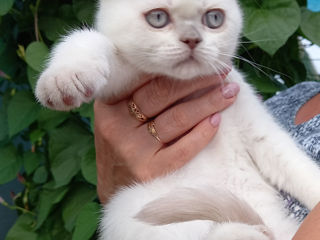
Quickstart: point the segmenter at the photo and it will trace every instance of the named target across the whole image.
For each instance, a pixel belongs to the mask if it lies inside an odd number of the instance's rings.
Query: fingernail
[[[231,98],[237,95],[240,90],[240,88],[238,84],[234,83],[229,83],[224,87],[222,89],[222,95],[227,99]]]
[[[210,119],[210,122],[213,127],[218,127],[221,121],[221,114],[219,113],[215,113],[217,114],[212,115]]]

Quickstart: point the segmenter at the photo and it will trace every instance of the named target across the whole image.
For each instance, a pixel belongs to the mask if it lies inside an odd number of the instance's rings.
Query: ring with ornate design
[[[128,104],[128,109],[131,115],[133,116],[139,121],[143,123],[149,120],[148,119],[140,110],[139,107],[135,104],[133,100],[131,99]]]

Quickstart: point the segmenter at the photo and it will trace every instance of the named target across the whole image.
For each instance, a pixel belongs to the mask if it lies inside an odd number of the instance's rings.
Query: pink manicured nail
[[[227,99],[231,98],[237,95],[240,90],[240,88],[238,84],[234,83],[229,83],[224,87],[222,89],[222,95]]]
[[[221,114],[219,113],[215,113],[217,114],[212,115],[210,119],[210,122],[213,127],[218,127],[221,121]]]

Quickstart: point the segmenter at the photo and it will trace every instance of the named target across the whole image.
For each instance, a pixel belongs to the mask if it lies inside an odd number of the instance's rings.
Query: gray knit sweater
[[[295,116],[299,109],[309,100],[320,92],[320,82],[303,82],[274,96],[266,101],[265,104],[276,119],[293,137],[301,148],[315,161],[320,165],[320,114],[308,121],[299,125],[295,125]],[[301,221],[305,218],[309,211],[296,200],[287,193],[281,192],[290,215]]]

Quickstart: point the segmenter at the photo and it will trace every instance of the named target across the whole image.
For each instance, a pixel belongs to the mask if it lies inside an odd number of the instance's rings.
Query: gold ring
[[[132,99],[131,99],[128,104],[128,109],[131,115],[133,116],[139,121],[143,123],[147,121],[148,119],[140,110],[138,106],[134,103]]]
[[[156,130],[155,125],[155,121],[153,120],[149,122],[148,121],[147,127],[148,125],[148,131],[158,142],[162,143]]]

